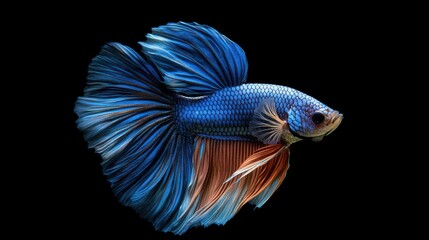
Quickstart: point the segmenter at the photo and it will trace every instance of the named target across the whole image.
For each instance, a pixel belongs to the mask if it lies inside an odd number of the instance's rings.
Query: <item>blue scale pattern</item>
[[[185,97],[179,98],[175,108],[176,123],[180,132],[185,135],[195,135],[212,136],[217,139],[231,139],[231,136],[241,136],[247,138],[252,138],[248,127],[255,109],[260,102],[265,99],[273,99],[277,108],[277,112],[281,119],[287,119],[292,106],[307,107],[302,104],[314,103],[307,106],[310,110],[316,108],[323,106],[316,101],[312,102],[312,97],[289,87],[269,84],[244,84],[239,86],[222,89],[207,97],[194,99]],[[297,124],[302,121],[296,120]]]

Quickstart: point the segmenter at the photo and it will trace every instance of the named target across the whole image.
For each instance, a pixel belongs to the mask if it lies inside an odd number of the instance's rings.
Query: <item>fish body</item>
[[[77,127],[82,131],[89,148],[93,148],[101,155],[103,172],[106,176],[115,195],[121,203],[134,209],[139,215],[152,223],[157,230],[182,234],[192,227],[224,224],[235,215],[244,204],[249,203],[261,208],[285,179],[291,144],[304,139],[319,141],[338,127],[343,115],[310,96],[289,87],[269,84],[246,84],[248,66],[244,51],[235,43],[209,26],[179,22],[153,28],[146,41],[140,43],[143,48],[141,54],[130,48],[119,43],[110,43],[103,47],[99,55],[92,60],[88,72],[88,82],[83,95],[76,101],[75,112],[78,116]]]
[[[178,99],[176,107],[176,124],[184,135],[191,135],[214,136],[220,139],[225,136],[225,140],[231,139],[231,136],[238,137],[243,137],[243,139],[254,139],[249,129],[249,124],[259,103],[265,99],[272,99],[275,103],[277,107],[277,113],[280,118],[286,119],[293,105],[305,108],[303,99],[308,99],[308,102],[315,102],[319,105],[314,107],[319,109],[326,108],[324,104],[317,102],[311,97],[297,90],[284,86],[269,84],[244,84],[239,86],[222,89],[209,96],[195,99],[183,97]]]

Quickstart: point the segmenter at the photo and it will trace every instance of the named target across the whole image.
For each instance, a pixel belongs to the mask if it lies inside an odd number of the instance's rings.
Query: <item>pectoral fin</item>
[[[258,106],[255,110],[252,118],[249,125],[249,129],[252,135],[265,144],[276,144],[280,143],[283,131],[287,127],[286,122],[279,117],[276,110],[275,103],[273,99],[264,99]]]

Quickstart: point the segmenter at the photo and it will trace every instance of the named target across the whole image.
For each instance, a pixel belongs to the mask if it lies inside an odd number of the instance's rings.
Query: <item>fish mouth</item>
[[[330,125],[332,126],[330,130],[325,134],[326,136],[330,134],[335,130],[336,130],[342,121],[343,119],[343,114],[341,114],[337,111],[335,111],[332,116],[330,121],[329,124]]]

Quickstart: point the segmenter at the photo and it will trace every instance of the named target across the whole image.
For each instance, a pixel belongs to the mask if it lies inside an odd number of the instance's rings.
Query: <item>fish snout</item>
[[[329,135],[331,133],[339,126],[343,119],[343,114],[341,114],[337,111],[334,111],[332,114],[331,118],[328,124],[328,127],[329,125],[331,129],[328,131],[326,135]]]
[[[343,118],[343,114],[341,114],[337,111],[334,111],[331,117],[331,119],[329,123],[330,124],[340,124]]]

